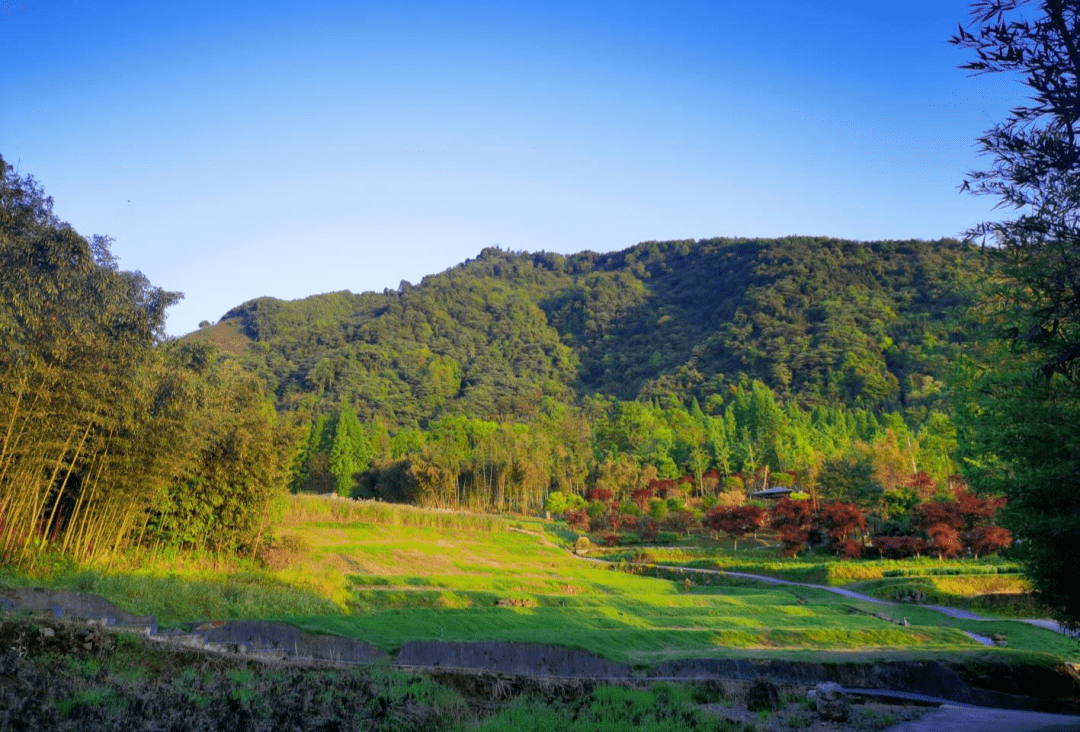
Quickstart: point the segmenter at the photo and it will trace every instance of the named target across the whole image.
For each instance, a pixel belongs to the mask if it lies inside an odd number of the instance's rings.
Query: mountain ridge
[[[511,252],[493,248],[444,271],[381,293],[336,292],[290,301],[256,297],[226,312],[220,323],[239,321],[251,342],[239,358],[271,386],[280,409],[294,408],[306,399],[328,404],[352,404],[362,419],[379,415],[396,425],[422,425],[446,413],[527,420],[544,397],[570,403],[594,396],[621,400],[669,398],[709,400],[742,379],[760,379],[780,396],[807,405],[835,403],[876,410],[926,411],[936,404],[947,366],[966,336],[951,314],[966,306],[993,263],[987,251],[953,239],[863,242],[817,237],[786,237],[778,239],[718,239],[646,242],[615,252],[570,254]],[[185,337],[214,340],[211,333],[196,332]]]

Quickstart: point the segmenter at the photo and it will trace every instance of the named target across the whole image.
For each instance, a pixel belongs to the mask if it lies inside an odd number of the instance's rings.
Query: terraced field
[[[303,629],[358,638],[392,652],[411,640],[475,641],[494,640],[563,645],[587,650],[618,662],[641,666],[683,658],[903,658],[991,653],[1005,656],[1032,653],[1061,660],[1080,660],[1076,642],[1056,633],[1004,618],[990,622],[950,618],[921,606],[882,606],[843,597],[821,589],[764,585],[714,574],[680,574],[674,569],[659,570],[663,579],[619,570],[617,565],[587,561],[571,553],[537,521],[525,525],[493,517],[305,497],[292,500],[270,568],[223,566],[174,557],[112,571],[56,572],[51,583],[100,594],[133,613],[156,615],[161,623],[242,617],[285,620]],[[755,565],[750,552],[739,552],[738,566],[776,574],[778,565],[805,579],[814,572],[797,562],[786,565],[767,555]],[[1007,637],[1007,648],[986,648],[964,632]],[[853,567],[836,571],[862,576],[883,571]]]

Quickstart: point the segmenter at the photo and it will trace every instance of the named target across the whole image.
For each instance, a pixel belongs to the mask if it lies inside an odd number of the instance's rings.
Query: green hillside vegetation
[[[791,237],[777,240],[709,240],[642,244],[614,254],[528,254],[486,249],[474,260],[384,293],[336,293],[288,302],[263,297],[232,309],[220,322],[187,337],[235,348],[240,329],[252,340],[239,359],[277,395],[278,408],[310,415],[310,431],[292,488],[441,506],[537,512],[551,490],[583,496],[592,487],[610,485],[621,499],[653,478],[692,477],[695,495],[717,492],[705,484],[705,473],[741,477],[748,490],[771,474],[789,472],[801,487],[851,501],[857,492],[870,507],[876,494],[904,486],[919,470],[931,475],[939,491],[958,470],[952,458],[956,440],[942,386],[965,338],[955,312],[969,303],[991,262],[980,250],[953,240],[861,243],[820,238]]]
[[[782,400],[793,398],[803,405],[838,404],[881,411],[929,409],[936,403],[945,363],[954,355],[963,330],[945,318],[955,307],[970,303],[974,284],[990,264],[979,249],[952,240],[863,243],[822,238],[790,237],[776,240],[712,240],[644,243],[613,254],[512,253],[491,248],[457,267],[384,293],[336,293],[288,302],[263,297],[232,309],[221,321],[239,320],[257,344],[248,350],[248,363],[271,382],[283,407],[312,394],[355,406],[362,420],[382,417],[392,426],[423,425],[446,414],[522,420],[533,416],[542,395],[563,401],[595,394],[626,400],[667,396],[704,403],[742,378],[762,380]]]
[[[253,342],[246,332],[240,320],[234,319],[228,319],[215,324],[209,324],[206,320],[199,330],[185,336],[184,341],[210,343],[217,346],[224,353],[235,356],[242,355]]]

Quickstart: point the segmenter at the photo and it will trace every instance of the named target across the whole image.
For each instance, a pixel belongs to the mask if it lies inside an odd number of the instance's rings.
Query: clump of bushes
[[[260,558],[263,564],[270,570],[279,571],[294,566],[309,557],[314,547],[310,539],[294,534],[286,534],[281,537],[262,550]]]

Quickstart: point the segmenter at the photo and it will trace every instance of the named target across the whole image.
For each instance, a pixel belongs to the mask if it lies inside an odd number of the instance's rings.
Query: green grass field
[[[152,613],[165,625],[197,620],[243,618],[284,619],[304,629],[358,638],[392,651],[408,640],[496,640],[558,644],[588,650],[619,662],[640,666],[681,658],[726,657],[770,657],[905,658],[947,654],[1038,654],[1064,660],[1080,660],[1080,645],[1064,636],[1007,619],[990,622],[955,620],[918,606],[881,607],[810,588],[765,585],[712,575],[690,576],[690,583],[637,575],[573,556],[536,522],[514,522],[488,516],[425,511],[388,505],[298,497],[291,501],[271,567],[181,555],[131,557],[111,569],[60,567],[45,579],[0,575],[0,583],[44,583],[98,593],[134,613]],[[895,583],[939,582],[961,594],[965,588],[1000,590],[1023,579],[987,568],[1001,563],[971,564],[980,575],[940,575],[942,563],[782,561],[764,552],[716,553],[707,557],[703,552],[658,550],[657,561],[786,576],[799,581],[841,584],[841,577],[870,594],[888,592]],[[989,648],[977,643],[961,631],[1008,637],[1007,649]],[[882,577],[886,571],[914,573],[914,577]],[[907,627],[873,616],[884,611]]]

